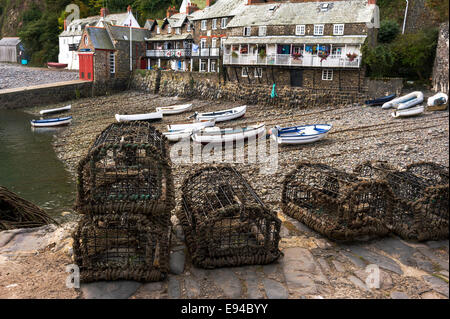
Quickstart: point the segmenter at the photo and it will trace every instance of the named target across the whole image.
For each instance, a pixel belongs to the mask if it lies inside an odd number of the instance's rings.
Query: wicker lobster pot
[[[147,215],[125,215],[112,214],[94,216],[84,215],[73,235],[74,241],[73,245],[75,262],[80,268],[80,282],[88,282],[106,280],[132,280],[145,282],[162,280],[166,278],[169,267],[169,227],[167,223],[159,224],[154,221],[150,222]]]
[[[174,198],[174,188],[170,162],[167,152],[167,142],[164,136],[147,123],[143,122],[133,122],[131,123],[115,123],[106,128],[97,138],[91,147],[86,157],[81,160],[78,166],[78,191],[76,207],[79,212],[85,214],[99,214],[123,212],[145,214],[169,214],[175,205]]]
[[[182,208],[176,212],[183,228],[188,248],[191,254],[194,265],[204,268],[258,264],[267,264],[276,260],[281,254],[278,247],[281,222],[274,213],[265,206],[248,183],[234,168],[227,166],[211,166],[197,171],[185,180],[182,187]]]
[[[423,163],[413,164],[407,167],[406,171],[399,171],[380,162],[365,162],[353,170],[362,178],[373,178],[385,180],[395,195],[393,205],[393,217],[391,221],[388,225],[395,233],[405,239],[422,241],[427,240],[435,240],[444,238],[448,238],[448,199],[448,170],[445,174],[445,168],[432,163]]]
[[[385,236],[389,231],[384,221],[391,218],[391,199],[392,195],[385,182],[379,181],[358,181],[356,176],[335,169],[327,165],[303,162],[285,178],[282,196],[282,208],[284,213],[298,220],[312,229],[333,240],[340,241],[349,241],[362,237]]]

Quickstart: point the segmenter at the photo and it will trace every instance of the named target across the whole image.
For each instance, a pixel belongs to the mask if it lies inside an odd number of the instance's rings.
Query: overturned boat
[[[382,107],[383,109],[396,108],[401,110],[402,109],[406,109],[414,106],[419,104],[423,102],[423,93],[419,91],[415,91],[406,95],[396,98],[390,101],[383,104]]]
[[[365,103],[368,106],[380,106],[396,98],[396,94],[392,94],[379,98],[378,98],[371,100],[366,100]]]
[[[333,126],[330,124],[316,124],[314,125],[299,126],[283,128],[277,126],[269,131],[270,137],[279,144],[306,144],[315,142],[320,140],[326,137]]]
[[[207,120],[203,121],[185,124],[180,124],[168,125],[168,131],[162,134],[171,142],[176,142],[184,138],[190,137],[194,133],[204,128],[209,127],[213,127],[215,124],[215,120]]]
[[[41,115],[52,114],[65,112],[71,110],[71,105],[69,105],[59,108],[50,109],[46,110],[42,110],[39,112]]]
[[[156,108],[157,113],[158,112],[160,112],[164,115],[173,115],[178,114],[189,111],[192,109],[192,104],[184,104],[180,105],[177,105],[164,107],[160,107]]]

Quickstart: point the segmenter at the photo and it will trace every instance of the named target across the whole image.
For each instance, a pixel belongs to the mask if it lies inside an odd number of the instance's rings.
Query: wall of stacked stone
[[[443,92],[447,94],[449,93],[449,29],[449,22],[441,24],[435,61],[433,71],[433,75],[432,79],[433,85],[433,90],[437,92]]]
[[[213,73],[154,71],[151,70],[143,72],[136,72],[132,80],[132,87],[138,90],[154,92],[156,85],[158,74],[160,74],[159,82],[161,87],[157,93],[163,96],[177,96],[191,98],[197,98],[209,100],[223,100],[243,103],[244,104],[257,104],[263,106],[286,108],[298,107],[307,108],[322,106],[328,106],[341,107],[355,103],[361,103],[366,100],[368,96],[366,92],[359,92],[355,90],[349,91],[338,91],[334,89],[316,89],[294,88],[287,86],[280,87],[276,89],[278,97],[271,98],[272,85],[257,84],[251,85],[227,81],[225,83],[221,74]]]

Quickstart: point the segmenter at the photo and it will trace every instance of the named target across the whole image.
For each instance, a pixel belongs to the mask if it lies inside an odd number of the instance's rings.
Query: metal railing
[[[196,51],[192,50],[192,56],[197,57],[219,57],[220,55],[220,48],[198,48]]]
[[[191,49],[168,49],[164,50],[147,50],[147,57],[169,58],[179,58],[190,57],[191,55]]]
[[[313,55],[306,55],[302,57],[295,57],[289,54],[271,54],[264,57],[254,54],[238,54],[234,56],[231,54],[223,54],[223,63],[226,65],[231,65],[235,64],[242,65],[268,65],[291,66],[318,67],[339,67],[358,68],[360,67],[361,57],[359,56],[351,61],[347,57],[330,55],[326,59]]]

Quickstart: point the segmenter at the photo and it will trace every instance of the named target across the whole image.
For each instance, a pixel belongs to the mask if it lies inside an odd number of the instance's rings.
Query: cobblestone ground
[[[17,64],[7,63],[0,63],[0,90],[5,89],[22,87],[66,81],[75,80],[79,78],[77,71],[59,70],[54,70],[46,68],[25,67]]]
[[[355,105],[339,109],[273,109],[250,106],[244,118],[229,123],[234,126],[243,126],[258,122],[265,122],[268,127],[277,124],[331,123],[334,127],[327,139],[315,144],[279,148],[279,170],[270,175],[260,175],[257,165],[238,164],[238,168],[265,202],[273,208],[283,222],[280,246],[284,256],[272,265],[239,267],[210,270],[197,269],[191,264],[188,251],[184,245],[182,230],[173,216],[174,232],[171,248],[171,273],[165,282],[142,284],[128,281],[85,284],[77,293],[80,298],[315,298],[448,298],[449,241],[409,242],[393,237],[369,241],[362,241],[344,245],[330,241],[295,220],[283,215],[280,208],[281,187],[285,175],[302,159],[315,160],[348,170],[364,160],[374,159],[386,160],[401,168],[415,161],[434,161],[448,166],[449,121],[447,112],[427,112],[421,117],[405,119],[393,119],[388,111]],[[150,112],[157,106],[185,103],[183,99],[162,97],[135,92],[129,92],[112,96],[72,102],[73,125],[59,133],[55,141],[55,148],[69,170],[73,173],[77,163],[97,134],[114,120],[114,113],[129,114]],[[235,106],[230,103],[193,100],[194,111],[217,110]],[[180,200],[179,187],[184,177],[198,165],[174,165],[174,172],[178,205]],[[378,289],[368,287],[366,267],[374,263],[380,267],[380,285]],[[167,124],[186,121],[186,113],[166,118],[161,122],[154,125],[163,131]],[[4,288],[15,282],[1,278],[4,287],[0,287],[0,296],[19,288]],[[2,238],[0,233],[0,255]],[[23,295],[30,295],[26,289]],[[54,254],[64,250],[60,248]]]

